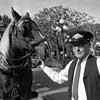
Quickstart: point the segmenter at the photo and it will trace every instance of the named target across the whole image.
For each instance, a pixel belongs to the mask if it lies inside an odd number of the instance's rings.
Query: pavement
[[[33,73],[33,86],[34,90],[36,90],[39,94],[39,96],[40,98],[34,99],[30,99],[32,100],[42,100],[42,99],[39,99],[42,97],[43,99],[43,100],[63,100],[67,100],[68,97],[67,96],[68,86],[67,85],[68,83],[67,82],[62,84],[59,84],[52,81],[41,69],[37,68],[34,68],[32,69]]]
[[[30,99],[31,100],[67,100],[68,96],[67,98],[67,93],[68,89],[67,82],[63,84],[59,84],[52,81],[40,68],[32,68],[33,74],[33,90],[37,91],[39,93],[39,97],[38,98]]]

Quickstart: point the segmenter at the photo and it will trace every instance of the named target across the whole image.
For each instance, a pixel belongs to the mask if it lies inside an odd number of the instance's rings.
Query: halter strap
[[[30,53],[27,53],[27,54],[17,59],[12,58],[8,57],[7,58],[8,59],[14,61],[18,61],[28,57],[29,55],[30,57]],[[5,58],[6,58],[3,54],[3,53],[0,52],[0,55]]]
[[[23,63],[18,65],[14,65],[14,66],[9,65],[5,59],[6,58],[0,51],[1,59],[0,65],[1,69],[9,70],[8,69],[15,68],[26,67],[24,66],[29,63],[28,62],[27,60],[25,64],[23,64]],[[26,54],[26,55],[21,57],[18,59],[13,59],[9,57],[7,59],[14,61],[18,61],[26,58],[30,56],[30,54]]]

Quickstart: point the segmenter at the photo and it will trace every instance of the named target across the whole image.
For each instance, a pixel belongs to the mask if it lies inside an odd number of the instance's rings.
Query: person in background
[[[73,53],[75,57],[75,58],[70,61],[69,62],[65,67],[64,69],[63,69],[59,72],[55,71],[51,68],[50,67],[45,65],[45,64],[41,59],[42,64],[40,66],[43,71],[55,82],[59,83],[60,84],[65,82],[68,81],[68,98],[65,99],[68,100],[100,100],[100,58],[96,58],[95,56],[91,55],[91,42],[93,38],[93,34],[91,32],[82,30],[77,30],[75,33],[74,31],[72,35],[70,35],[69,43],[71,43]]]

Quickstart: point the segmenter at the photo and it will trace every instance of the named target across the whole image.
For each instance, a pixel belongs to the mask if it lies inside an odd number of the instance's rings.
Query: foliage
[[[94,18],[85,13],[81,13],[71,9],[72,8],[63,8],[62,6],[58,6],[56,7],[48,8],[44,8],[43,11],[38,12],[40,13],[35,14],[34,20],[35,20],[43,34],[46,36],[47,36],[52,39],[54,36],[53,37],[54,32],[52,28],[52,26],[55,27],[58,25],[58,22],[62,17],[65,21],[65,25],[69,28],[76,27],[82,25],[86,23],[94,23]]]
[[[7,27],[11,20],[7,15],[2,15],[4,16],[0,15],[0,40],[2,36],[6,27]]]
[[[76,11],[69,8],[63,8],[62,6],[58,6],[56,7],[48,8],[44,8],[43,11],[38,12],[40,13],[35,14],[34,20],[35,20],[41,29],[44,29],[42,30],[45,34],[44,30],[45,31],[47,31],[46,33],[49,33],[47,32],[51,30],[48,30],[48,28],[51,29],[51,25],[54,25],[55,26],[60,19],[63,18],[65,21],[65,23],[69,28],[72,27],[70,28],[74,27],[79,26],[85,23],[94,23],[94,19],[93,17],[88,15],[89,14],[83,13],[81,13]],[[47,27],[47,30],[46,29]]]
[[[61,6],[55,6],[57,7],[48,8],[44,8],[43,11],[39,11],[39,13],[35,14],[34,19],[34,20],[38,25],[40,29],[44,36],[45,35],[47,37],[48,37],[52,49],[57,49],[55,48],[57,44],[59,44],[61,46],[63,39],[63,38],[62,34],[60,34],[56,32],[52,29],[52,27],[54,28],[59,25],[59,21],[60,19],[64,19],[64,23],[68,28],[69,29],[75,27],[77,27],[81,25],[82,27],[82,25],[87,23],[92,24],[95,22],[94,19],[94,17],[90,16],[89,15],[85,13],[81,13],[71,9],[72,8],[64,8]],[[64,34],[67,34],[67,31],[64,31]],[[66,35],[64,35],[64,39],[66,39],[66,37],[65,37]],[[59,43],[55,43],[57,42],[57,40],[56,42],[57,38]],[[54,34],[57,33],[56,35]]]
[[[2,17],[4,28],[6,28],[11,21],[11,17],[10,19],[7,15],[3,15]]]

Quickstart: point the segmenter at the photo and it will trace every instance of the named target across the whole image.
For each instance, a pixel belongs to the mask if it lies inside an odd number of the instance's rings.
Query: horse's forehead
[[[23,18],[21,19],[18,22],[16,22],[16,25],[18,28],[22,30],[24,25],[26,25],[27,22],[29,24],[28,22],[31,22],[31,20],[28,19],[24,19]],[[31,24],[31,23],[30,23]],[[29,25],[28,25],[29,26]]]
[[[17,27],[22,27],[23,21],[18,21],[20,22],[16,23]]]
[[[26,26],[27,28],[30,27],[32,28],[29,28],[31,32],[30,33],[32,33],[32,34],[34,38],[34,40],[38,40],[36,41],[43,39],[41,38],[45,38],[44,37],[41,33],[37,25],[31,18],[27,16],[23,16],[16,24],[17,28],[20,30],[24,30],[24,27],[22,26]],[[29,33],[29,30],[28,33],[24,33],[26,34],[30,34]]]

